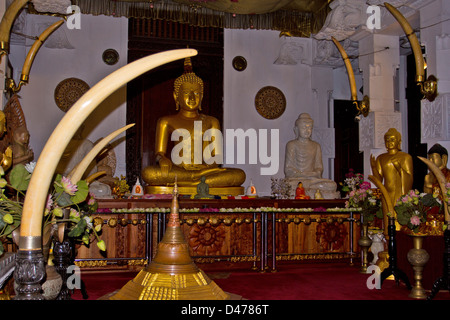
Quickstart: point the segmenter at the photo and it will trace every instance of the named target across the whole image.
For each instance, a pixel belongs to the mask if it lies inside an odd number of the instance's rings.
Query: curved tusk
[[[9,51],[9,47],[10,33],[12,25],[19,11],[24,7],[28,0],[15,0],[6,10],[2,19],[0,23],[0,59],[3,54],[7,54]]]
[[[372,175],[369,175],[368,178],[370,181],[374,183],[377,188],[379,188],[382,194],[383,200],[388,210],[388,213],[395,215],[395,211],[394,206],[390,199],[389,194],[387,190],[384,185],[383,185],[379,179]],[[385,236],[389,235],[388,234],[388,222],[387,215],[383,215]]]
[[[41,250],[42,221],[45,203],[52,178],[58,163],[65,149],[78,128],[100,103],[113,92],[128,82],[142,74],[152,69],[169,62],[196,55],[197,51],[193,49],[178,49],[163,52],[139,59],[117,70],[109,75],[99,82],[82,96],[70,109],[59,123],[49,138],[41,153],[43,156],[39,157],[31,178],[25,200],[22,214],[19,244],[19,249],[24,251],[31,250]]]
[[[35,59],[37,53],[43,44],[51,34],[63,24],[65,20],[61,20],[54,23],[41,33],[41,35],[35,41],[29,51],[27,55],[22,69],[21,78],[21,82],[27,83],[28,81],[30,70],[33,63]]]
[[[106,173],[106,171],[99,171],[95,173],[93,173],[93,174],[89,176],[85,179],[88,184],[89,184],[100,176],[105,175]]]
[[[433,173],[438,181],[443,199],[444,206],[445,220],[447,223],[450,222],[450,219],[448,209],[448,204],[446,200],[445,202],[444,196],[447,192],[446,184],[447,182],[445,177],[443,173],[433,162],[426,158],[418,156],[419,159],[424,162]]]
[[[340,43],[333,37],[331,37],[332,40],[338,49],[344,61],[348,75],[350,85],[351,93],[351,97],[352,101],[357,101],[357,91],[355,79],[354,72],[352,67],[348,56],[346,52]]]
[[[99,141],[90,151],[71,171],[68,176],[73,184],[76,184],[80,180],[91,163],[94,159],[104,148],[110,141],[129,128],[134,126],[136,124],[130,124],[123,127],[111,133],[106,137]]]
[[[375,177],[376,176],[369,175],[368,178],[371,181],[379,188],[385,200],[388,210],[390,213],[394,213],[395,212],[394,207],[391,201],[390,200],[389,194],[387,190],[380,180]]]
[[[389,4],[390,3],[385,2],[384,4],[389,12],[391,13],[401,26],[409,41],[414,54],[416,67],[416,82],[424,82],[424,61],[421,47],[416,35],[414,31],[411,26],[407,20],[396,8]]]

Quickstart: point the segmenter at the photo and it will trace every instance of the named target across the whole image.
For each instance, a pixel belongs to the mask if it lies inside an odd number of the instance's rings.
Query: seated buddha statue
[[[297,187],[296,190],[295,195],[295,199],[299,200],[304,199],[309,200],[310,198],[310,196],[306,195],[305,190],[303,186],[302,182],[299,182]]]
[[[294,130],[296,134],[296,139],[289,141],[286,146],[284,172],[286,178],[294,189],[297,185],[299,181],[301,181],[307,195],[313,198],[319,189],[325,199],[335,199],[340,197],[336,182],[328,179],[322,178],[323,167],[322,158],[322,153],[320,144],[311,139],[313,127],[313,120],[308,113],[301,113],[295,123]]]
[[[445,177],[447,182],[450,182],[450,171],[447,167],[448,159],[448,150],[436,142],[429,150],[428,153],[428,159],[434,163],[442,172]],[[425,176],[424,181],[424,186],[423,191],[426,193],[440,194],[440,190],[438,182],[435,176],[432,172],[428,172]]]
[[[241,186],[245,180],[246,174],[242,169],[221,167],[218,162],[205,158],[205,149],[210,147],[211,141],[205,141],[204,134],[209,130],[220,130],[219,121],[214,117],[200,113],[204,87],[203,82],[192,70],[191,60],[187,58],[184,65],[186,71],[175,80],[173,96],[178,113],[162,117],[157,121],[155,151],[157,165],[147,166],[142,170],[142,178],[147,185],[144,190],[149,194],[163,194],[172,193],[174,182],[176,178],[180,194],[197,194],[197,186],[201,181],[201,176],[205,177],[205,181],[213,195],[236,195],[243,194],[245,189]],[[217,142],[220,146],[208,152],[215,157],[223,152],[221,144]],[[172,150],[168,150],[169,140],[176,140],[177,135],[183,139],[175,141]],[[200,146],[200,160],[196,150]],[[201,142],[195,139],[199,136],[203,137]]]

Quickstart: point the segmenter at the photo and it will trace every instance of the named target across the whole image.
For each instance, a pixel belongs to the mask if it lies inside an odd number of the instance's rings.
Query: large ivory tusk
[[[110,141],[129,128],[136,124],[130,124],[126,126],[113,132],[106,137],[99,141],[90,151],[72,170],[69,174],[69,179],[70,177],[72,183],[76,184],[80,180],[90,164],[94,159],[103,149]]]
[[[390,199],[389,194],[387,190],[384,185],[383,185],[379,179],[372,175],[368,175],[368,179],[374,183],[376,187],[380,189],[381,193],[384,200],[383,201],[387,208],[389,214],[395,215],[395,211],[394,206]],[[386,237],[388,234],[388,218],[386,214],[383,214],[384,227],[385,235]]]
[[[416,82],[424,82],[424,61],[421,47],[416,35],[414,31],[411,26],[407,20],[396,8],[389,4],[390,3],[385,2],[384,4],[388,11],[391,13],[401,26],[409,41],[414,54],[416,67]]]
[[[347,54],[345,50],[339,42],[333,37],[331,37],[332,40],[338,49],[341,55],[345,65],[348,75],[350,85],[351,93],[351,97],[352,101],[357,101],[357,91],[354,73],[351,63]]]
[[[172,61],[196,55],[197,51],[193,49],[179,49],[159,53],[146,57],[142,58],[123,67],[114,72],[99,82],[82,96],[70,109],[56,127],[43,149],[33,172],[25,199],[24,204],[21,222],[19,245],[20,250],[41,250],[42,221],[45,203],[52,178],[58,163],[65,149],[78,128],[99,104],[113,92],[131,80],[148,71],[159,66]]]
[[[9,47],[10,33],[12,25],[18,13],[24,6],[29,0],[15,0],[7,9],[5,12],[0,24],[0,58],[1,54],[5,54],[9,52]]]
[[[448,204],[444,197],[444,196],[447,192],[446,184],[447,182],[445,177],[441,170],[436,166],[433,162],[426,158],[418,156],[419,159],[424,162],[433,173],[438,181],[441,191],[442,197],[443,195],[444,210],[445,216],[445,220],[447,224],[450,222],[450,218],[448,210]]]
[[[35,41],[29,51],[27,55],[22,69],[21,80],[25,81],[27,82],[31,67],[35,58],[37,53],[43,44],[51,34],[63,24],[65,20],[61,20],[54,23],[41,33],[41,35]]]

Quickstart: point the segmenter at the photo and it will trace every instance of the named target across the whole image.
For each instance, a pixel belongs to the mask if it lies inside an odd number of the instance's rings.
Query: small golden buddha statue
[[[220,130],[219,121],[214,117],[200,113],[203,94],[203,81],[192,70],[191,59],[187,58],[184,65],[186,72],[175,80],[173,95],[178,113],[160,118],[157,123],[156,130],[156,141],[155,150],[157,165],[144,168],[141,175],[146,184],[146,193],[155,194],[171,194],[176,176],[180,194],[196,194],[197,186],[200,182],[203,175],[213,195],[236,195],[243,194],[245,189],[241,186],[245,180],[245,173],[242,169],[220,167],[218,162],[205,159],[205,149],[210,147],[211,141],[205,141],[204,134],[209,130]],[[173,150],[168,150],[168,142],[174,138],[174,133],[178,134],[182,139],[174,142]],[[219,147],[208,151],[214,157],[222,153],[222,144],[218,143]],[[183,143],[189,145],[186,149]],[[196,148],[200,148],[200,153]]]
[[[11,146],[7,146],[5,150],[0,150],[0,166],[3,167],[3,170],[6,171],[12,166],[13,160],[13,156]],[[6,132],[6,116],[4,112],[0,110],[0,139]]]

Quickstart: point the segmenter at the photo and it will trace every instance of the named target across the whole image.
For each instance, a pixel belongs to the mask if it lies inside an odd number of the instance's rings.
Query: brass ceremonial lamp
[[[347,72],[349,80],[351,92],[351,98],[353,103],[358,111],[357,117],[361,114],[366,118],[370,110],[370,103],[369,98],[367,95],[362,98],[364,99],[360,102],[357,101],[357,92],[355,78],[353,70],[348,56],[341,44],[333,37],[330,37],[338,49],[341,55],[345,65]]]
[[[201,270],[197,267],[190,256],[189,247],[182,232],[179,219],[178,190],[176,180],[173,190],[173,196],[170,215],[166,231],[161,241],[158,245],[157,252],[154,258],[148,266],[139,272],[137,276],[108,299],[112,300],[230,300],[230,295],[225,292]]]
[[[391,13],[401,26],[405,33],[411,45],[414,54],[416,67],[416,82],[419,87],[421,92],[427,100],[432,101],[435,99],[438,94],[437,91],[437,79],[434,75],[430,75],[424,82],[425,65],[421,47],[416,35],[413,29],[404,16],[394,7],[388,3],[385,2],[384,4],[387,10]]]

